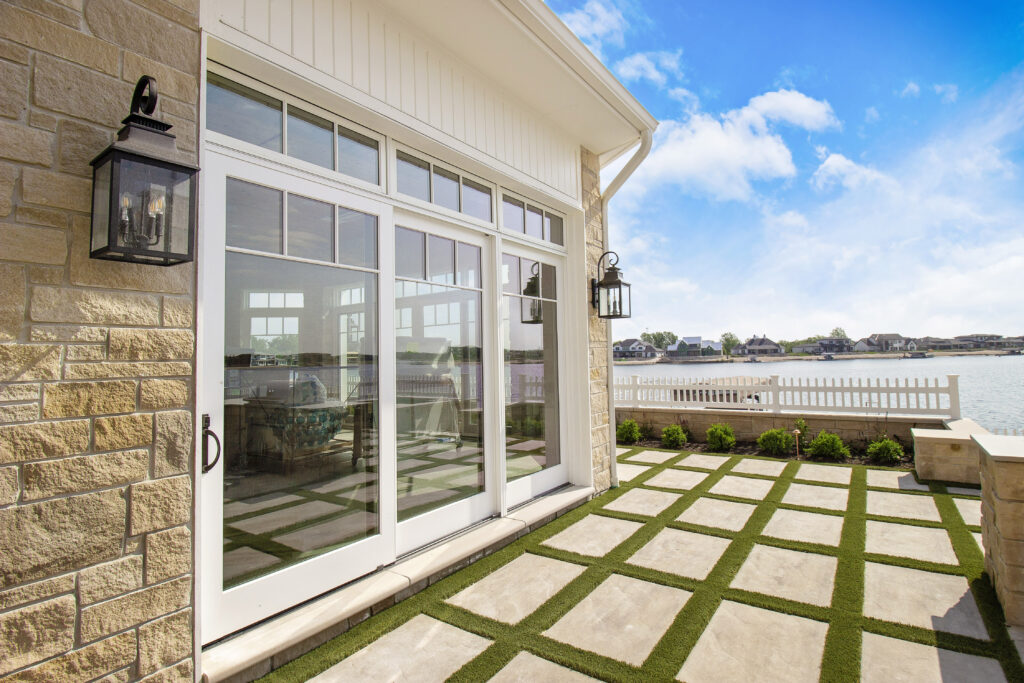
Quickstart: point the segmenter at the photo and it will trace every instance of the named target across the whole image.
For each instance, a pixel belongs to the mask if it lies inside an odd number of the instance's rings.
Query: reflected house
[[[523,523],[508,518],[528,505],[569,508],[615,483],[608,322],[596,317],[585,283],[598,276],[596,256],[611,249],[601,169],[624,159],[623,181],[647,155],[657,122],[541,0],[456,0],[452,2],[205,0],[164,8],[118,0],[54,7],[44,4],[0,4],[5,43],[6,139],[26,141],[0,169],[3,259],[0,282],[0,528],[5,529],[0,623],[25,625],[0,632],[0,678],[54,679],[71,670],[88,679],[250,679],[323,640],[280,625],[327,601],[314,626],[336,632],[373,605],[407,595],[457,563],[513,539]],[[171,124],[173,161],[199,167],[193,261],[165,268],[90,259],[91,159],[111,143],[128,111],[132,84],[145,74],[159,82],[153,115]],[[132,636],[113,667],[93,656],[99,644]],[[402,584],[400,568],[413,557],[430,571]],[[624,353],[650,359],[662,352],[633,339]],[[482,532],[489,543],[464,555],[457,549]],[[390,590],[365,606],[358,600],[383,586]],[[142,637],[173,623],[173,637]],[[698,354],[721,352],[698,339]]]

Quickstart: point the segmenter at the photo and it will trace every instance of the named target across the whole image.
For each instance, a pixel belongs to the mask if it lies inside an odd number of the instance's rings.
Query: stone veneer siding
[[[1014,456],[1009,458],[990,453],[983,444],[979,449],[979,465],[982,494],[982,531],[986,570],[994,586],[1008,626],[1024,626],[1024,540],[1024,438],[997,437],[1001,439],[1015,439]],[[990,437],[975,437],[986,441]]]
[[[609,322],[599,318],[594,308],[588,305],[589,388],[590,402],[592,462],[594,485],[597,493],[610,488],[611,458],[609,427],[611,418],[608,387],[609,375]],[[602,221],[602,200],[600,190],[600,166],[598,156],[581,147],[582,207],[584,211],[586,247],[585,253],[587,280],[598,277],[597,261],[606,249]]]
[[[193,680],[193,461],[195,270],[191,264],[165,268],[89,260],[91,159],[110,143],[127,111],[135,81],[145,73],[158,79],[160,102],[157,114],[174,125],[181,160],[196,162],[199,60],[198,0],[35,0],[0,3],[0,679],[22,681],[125,680]]]

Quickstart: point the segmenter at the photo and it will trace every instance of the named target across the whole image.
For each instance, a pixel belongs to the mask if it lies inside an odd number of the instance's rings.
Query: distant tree
[[[726,355],[731,355],[732,349],[740,343],[739,339],[734,333],[726,332],[721,335],[720,340]]]
[[[677,335],[668,331],[662,331],[660,332],[645,332],[641,334],[640,339],[660,349],[665,349],[669,345],[675,343],[678,339]]]
[[[839,338],[849,338],[845,330],[841,327],[836,327],[832,329],[829,335],[830,337]]]

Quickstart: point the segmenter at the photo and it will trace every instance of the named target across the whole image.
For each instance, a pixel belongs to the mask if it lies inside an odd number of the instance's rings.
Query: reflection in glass
[[[396,260],[396,276],[422,280],[425,279],[425,237],[424,233],[399,227],[395,228]]]
[[[486,186],[463,177],[462,182],[462,211],[466,214],[487,222],[492,222],[491,203],[491,190]]]
[[[543,224],[543,213],[540,209],[528,205],[526,213],[526,234],[539,239],[544,239]]]
[[[430,167],[429,163],[402,152],[397,152],[397,186],[399,192],[426,201],[430,201]]]
[[[377,268],[377,217],[343,207],[338,207],[338,235],[339,255],[338,262],[342,264],[368,268]]]
[[[433,235],[429,235],[428,240],[428,280],[435,283],[444,284],[455,284],[455,241]]]
[[[333,238],[334,228],[333,222],[334,205],[295,195],[288,195],[288,219],[287,252],[289,256],[330,262],[334,262],[334,242]]]
[[[433,191],[434,203],[453,210],[458,211],[460,207],[459,196],[459,176],[455,174],[435,166],[433,172]]]
[[[557,302],[529,296],[517,296],[505,294],[503,298],[504,362],[506,440],[506,473],[509,480],[537,472],[560,463],[557,339]],[[546,265],[541,271],[548,276]]]
[[[210,73],[207,80],[206,123],[207,129],[277,152],[282,151],[282,124],[281,119],[282,103],[278,100],[214,74]]]
[[[333,126],[331,122],[301,110],[289,106],[287,121],[287,155],[330,169],[334,168],[332,139],[333,135]]]
[[[480,247],[468,244],[458,243],[458,284],[465,287],[469,287],[482,288],[482,280],[480,271],[481,261],[481,251]]]
[[[338,131],[338,171],[349,176],[374,184],[379,184],[379,142],[372,138],[339,126]]]
[[[226,253],[224,419],[224,587],[230,587],[379,532],[377,404],[377,369],[376,274],[238,253]]]
[[[524,232],[524,207],[523,203],[508,197],[504,197],[502,204],[502,217],[504,229],[511,231]]]
[[[226,242],[228,246],[282,254],[283,228],[283,192],[239,180],[228,178],[226,185]]]
[[[560,217],[548,214],[545,214],[545,239],[553,243],[564,246],[564,237],[563,222]]]
[[[507,254],[502,254],[502,290],[507,293],[517,294],[521,294],[520,275],[520,261],[519,257]]]
[[[397,375],[398,519],[402,520],[479,493],[485,489],[482,431],[483,421],[481,291],[399,279],[395,289]],[[440,239],[430,235],[431,244],[440,244]],[[465,245],[459,244],[460,259]]]

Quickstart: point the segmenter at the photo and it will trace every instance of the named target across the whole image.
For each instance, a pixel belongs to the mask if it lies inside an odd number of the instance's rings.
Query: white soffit
[[[585,147],[601,156],[603,161],[635,144],[642,129],[656,129],[657,122],[590,52],[541,0],[383,0],[394,12],[443,45],[446,49],[574,137]]]

